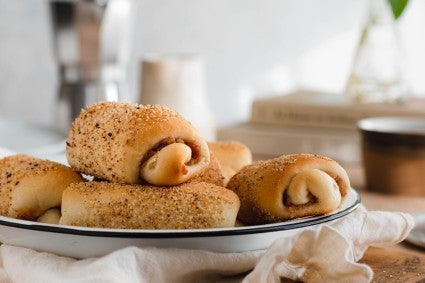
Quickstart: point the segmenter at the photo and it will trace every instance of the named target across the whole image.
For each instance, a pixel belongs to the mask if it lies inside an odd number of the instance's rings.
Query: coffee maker
[[[102,101],[116,101],[128,97],[128,64],[130,49],[132,0],[49,0],[49,7],[54,55],[58,73],[56,121],[56,126],[60,129],[66,131],[82,109],[95,102]]]

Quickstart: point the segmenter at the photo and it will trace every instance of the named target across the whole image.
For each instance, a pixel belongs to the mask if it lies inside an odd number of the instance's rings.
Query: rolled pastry
[[[283,221],[300,217],[330,213],[338,208],[350,189],[350,183],[346,171],[336,161],[322,156],[305,154],[292,154],[264,161],[257,161],[243,168],[231,178],[227,186],[239,196],[241,203],[238,219],[245,224],[260,224]]]
[[[222,169],[220,164],[217,158],[212,154],[210,156],[210,162],[209,166],[202,171],[196,176],[192,179],[189,181],[194,182],[205,182],[214,184],[218,186],[224,186],[224,177],[222,173]]]
[[[239,206],[239,199],[231,190],[208,183],[192,182],[172,187],[160,187],[141,185],[131,185],[101,182],[87,182],[71,185],[65,190],[63,195],[61,224],[66,225],[111,228],[134,229],[189,229],[223,227],[234,227]]]
[[[210,150],[219,161],[222,166],[228,166],[236,172],[243,168],[243,167],[252,163],[252,155],[251,151],[245,144],[235,141],[220,141],[218,142],[209,142],[208,145]]]
[[[77,182],[82,182],[83,178],[79,174],[68,167],[52,161],[39,159],[31,156],[18,154],[4,158],[0,160],[0,213],[4,216],[15,218],[31,220],[35,220],[44,213],[51,208],[60,207],[63,191],[69,184]]]
[[[231,178],[232,177],[236,174],[236,170],[235,172],[231,167],[224,165],[222,166],[221,167],[221,173],[223,176],[223,185],[226,186],[228,182]]]
[[[156,185],[176,185],[188,181],[208,166],[210,161],[210,153],[206,142],[188,121],[172,110],[166,107],[113,102],[99,102],[82,111],[72,125],[67,141],[67,158],[70,165],[75,169],[97,178],[114,182],[133,184],[140,183],[148,183]]]
[[[210,150],[213,154],[219,161],[221,169],[222,174],[224,178],[224,184],[226,185],[227,183],[233,175],[245,166],[252,163],[252,154],[250,149],[246,145],[236,141],[219,141],[217,142],[209,142],[208,145]]]

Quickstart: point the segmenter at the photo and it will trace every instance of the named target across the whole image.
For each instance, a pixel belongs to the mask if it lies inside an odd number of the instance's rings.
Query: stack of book
[[[268,158],[284,154],[297,153],[309,153],[325,155],[342,163],[355,165],[361,163],[360,144],[360,137],[357,127],[358,121],[366,117],[387,116],[425,117],[425,103],[419,100],[409,101],[400,105],[390,104],[359,104],[351,102],[348,98],[342,95],[305,90],[299,90],[292,93],[255,100],[252,105],[251,119],[247,122],[219,129],[217,136],[219,140],[237,140],[244,143],[250,147],[256,159]]]

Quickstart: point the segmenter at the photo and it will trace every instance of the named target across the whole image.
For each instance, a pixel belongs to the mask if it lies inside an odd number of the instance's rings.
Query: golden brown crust
[[[61,164],[52,161],[39,159],[31,156],[18,154],[4,158],[0,160],[0,200],[0,215],[22,219],[35,220],[47,210],[53,207],[59,207],[61,203],[62,193],[66,186],[74,182],[83,182],[82,176],[70,168]]]
[[[231,167],[224,165],[222,165],[221,168],[221,172],[223,176],[223,185],[226,187],[229,181],[236,173]]]
[[[209,165],[209,150],[205,141],[189,122],[174,111],[166,107],[113,102],[99,102],[84,110],[74,122],[68,136],[67,145],[67,158],[70,165],[77,170],[101,179],[116,182],[133,184],[147,182],[157,185],[175,185],[189,180]],[[176,162],[168,162],[168,157]],[[184,146],[173,146],[177,143]],[[166,153],[162,153],[161,149],[165,149]],[[166,158],[165,162],[162,158]]]
[[[243,167],[252,163],[252,154],[250,149],[244,144],[240,142],[236,141],[219,141],[217,142],[209,142],[208,146],[210,150],[219,161],[222,166],[226,166],[232,168],[236,172],[243,168]]]
[[[226,187],[236,192],[242,202],[238,218],[246,224],[259,224],[282,221],[305,216],[329,213],[337,208],[350,190],[350,183],[346,172],[338,163],[331,159],[322,156],[306,154],[292,154],[264,161],[258,161],[245,167],[233,176]]]
[[[223,177],[221,166],[217,158],[211,153],[210,158],[210,163],[208,167],[201,172],[194,178],[190,181],[197,182],[205,182],[214,184],[218,186],[224,186],[224,175]]]
[[[139,185],[128,185],[103,182],[88,182],[70,185],[63,194],[62,213],[60,224],[68,225],[109,228],[138,229],[190,229],[234,226],[239,205],[239,199],[231,190],[208,183],[192,182],[172,187],[159,187]]]

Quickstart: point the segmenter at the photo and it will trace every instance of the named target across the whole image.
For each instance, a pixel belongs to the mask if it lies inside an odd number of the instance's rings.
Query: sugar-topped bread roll
[[[191,124],[176,112],[166,107],[114,102],[99,102],[82,111],[72,125],[67,141],[67,158],[70,165],[75,169],[98,178],[114,182],[134,184],[139,183],[148,183],[156,185],[174,185],[186,182],[198,174],[208,166],[210,161],[210,153],[206,142],[194,128]]]
[[[243,167],[252,163],[252,154],[250,149],[244,144],[237,141],[219,141],[217,142],[209,142],[208,146],[210,150],[219,161],[221,165],[228,166],[236,172],[243,168]]]
[[[209,142],[208,145],[210,150],[213,154],[219,161],[224,179],[224,183],[227,184],[228,180],[237,172],[245,166],[252,163],[252,155],[251,151],[245,144],[235,141],[219,141],[217,142]]]
[[[83,178],[79,174],[68,167],[52,161],[39,159],[31,156],[19,154],[0,159],[0,214],[4,216],[15,218],[31,220],[35,220],[49,209],[61,206],[62,193],[69,184],[77,182],[82,182]]]
[[[131,185],[102,182],[88,182],[70,185],[65,191],[63,195],[61,224],[79,226],[130,229],[189,229],[223,227],[231,227],[235,225],[236,218],[239,207],[239,200],[235,193],[225,188],[202,182],[191,182],[171,187],[160,187],[140,185]]]
[[[218,186],[224,186],[224,177],[222,173],[222,169],[220,164],[217,158],[212,154],[210,156],[210,162],[209,166],[202,171],[196,176],[192,179],[189,181],[194,182],[205,182],[214,184]]]
[[[226,186],[235,192],[240,197],[241,205],[238,217],[244,224],[261,224],[282,221],[300,217],[330,213],[338,208],[350,189],[350,183],[346,171],[334,160],[321,156],[306,154],[292,154],[264,161],[257,161],[245,167],[233,176]]]

